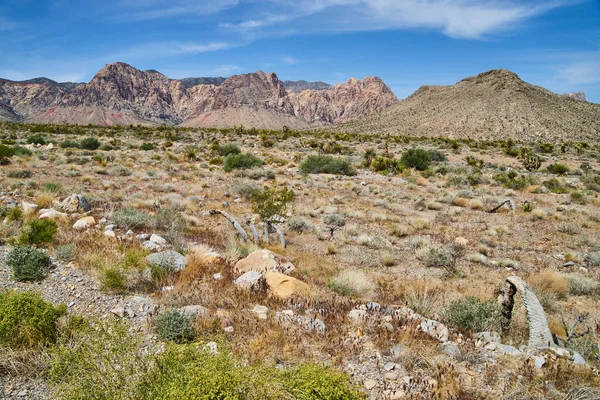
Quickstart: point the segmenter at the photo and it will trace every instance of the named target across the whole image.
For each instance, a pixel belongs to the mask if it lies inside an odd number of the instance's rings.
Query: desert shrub
[[[570,193],[570,198],[573,203],[584,205],[587,203],[585,194],[581,192],[577,191],[575,191]]]
[[[91,150],[97,150],[100,146],[101,144],[97,138],[93,137],[88,137],[86,138],[85,138],[81,141],[80,146],[82,149]]]
[[[154,150],[155,148],[155,147],[154,143],[149,142],[145,142],[140,145],[140,150],[147,151]]]
[[[333,214],[329,214],[325,215],[323,219],[325,224],[329,225],[338,226],[340,227],[345,225],[345,218],[343,215],[335,213],[331,213]]]
[[[0,158],[9,158],[15,155],[15,151],[14,148],[3,144],[0,144]]]
[[[569,173],[569,169],[566,165],[555,163],[557,164],[550,164],[546,167],[548,171],[549,172],[558,175],[565,175],[568,171]]]
[[[46,143],[46,141],[43,135],[39,134],[33,134],[35,135],[30,135],[27,139],[27,143],[30,144],[34,144],[45,145]]]
[[[28,291],[24,292],[15,292],[5,291],[0,293],[0,345],[15,348],[34,348],[52,343],[56,340],[58,331],[57,324],[58,318],[66,313],[66,306],[56,307],[42,299],[40,294]]]
[[[232,187],[233,192],[238,194],[247,199],[249,199],[252,197],[252,193],[256,190],[259,190],[259,187],[250,182],[236,182]]]
[[[521,175],[514,171],[511,171],[507,173],[497,174],[493,176],[493,179],[507,188],[515,190],[521,190],[536,183],[534,178],[527,175]]]
[[[78,148],[80,147],[80,143],[76,142],[78,141],[70,140],[66,140],[58,144],[62,148]]]
[[[141,382],[150,367],[151,358],[142,352],[139,337],[130,333],[128,324],[122,322],[110,323],[106,321],[100,321],[86,327],[76,334],[72,341],[68,341],[49,350],[50,356],[48,363],[47,375],[56,392],[57,397],[66,400],[96,399],[101,400],[115,400],[140,399]]]
[[[554,295],[560,298],[565,298],[569,291],[569,283],[562,274],[553,271],[545,270],[531,276],[528,281],[533,290],[537,293],[544,292],[552,293]]]
[[[19,243],[23,245],[34,245],[38,246],[47,244],[53,241],[58,229],[56,223],[51,220],[43,219],[45,220],[33,220],[27,223],[24,227],[19,238]]]
[[[247,170],[242,170],[236,171],[235,176],[245,177],[254,180],[266,179],[269,180],[275,179],[275,174],[273,170],[269,169],[259,168]]]
[[[463,297],[450,303],[444,312],[444,317],[448,324],[464,331],[472,331],[476,332],[494,330],[499,330],[502,317],[502,313],[500,307],[496,302],[491,300],[483,301],[475,297]]]
[[[225,143],[227,144],[219,145],[217,149],[217,154],[222,157],[226,157],[231,154],[234,155],[242,153],[240,149],[236,144],[232,143]]]
[[[7,157],[0,157],[0,166],[6,166],[11,165],[11,162],[9,158]]]
[[[248,153],[242,153],[238,154],[231,154],[224,158],[224,171],[229,172],[240,169],[250,169],[262,166],[264,163],[262,160]]]
[[[138,210],[132,207],[122,207],[114,213],[113,217],[113,221],[120,227],[126,230],[133,229],[137,227],[146,227],[150,225],[151,219],[150,215],[144,212]]]
[[[312,364],[300,365],[285,371],[283,375],[283,383],[285,388],[288,393],[293,394],[294,398],[300,400],[315,400],[319,399],[340,400],[352,400],[365,399],[366,395],[350,381],[349,377],[333,369]]]
[[[122,165],[117,165],[117,166],[111,169],[111,174],[117,176],[131,176],[133,173],[130,169]]]
[[[600,287],[600,283],[593,279],[581,275],[577,275],[568,275],[566,278],[568,282],[569,288],[569,293],[576,296],[591,295],[597,292]]]
[[[167,311],[156,318],[155,325],[156,331],[159,337],[164,340],[179,342],[186,342],[194,339],[195,335],[195,331],[193,325],[194,319],[194,315],[190,314],[185,314],[175,309]]]
[[[559,232],[571,235],[575,235],[581,232],[581,228],[578,224],[573,222],[574,223],[561,223],[557,228]]]
[[[420,171],[423,171],[428,169],[431,163],[431,157],[430,153],[425,150],[418,148],[412,148],[403,153],[401,161],[406,167],[410,168],[414,168]]]
[[[462,257],[464,253],[464,248],[460,246],[453,246],[449,248],[432,246],[423,250],[420,256],[421,259],[427,267],[439,267],[444,268],[449,275],[454,275],[457,271],[457,260]]]
[[[62,187],[60,183],[52,182],[48,182],[43,185],[44,191],[54,193],[60,192],[62,189]]]
[[[115,266],[111,267],[105,268],[100,271],[99,281],[101,290],[113,293],[121,293],[125,292],[126,286],[126,279],[124,275],[118,267]]]
[[[32,172],[28,170],[12,170],[14,171],[10,171],[7,173],[7,177],[12,178],[24,179],[29,178],[33,176]]]
[[[332,290],[341,295],[364,299],[367,299],[373,297],[376,291],[376,284],[371,277],[361,270],[353,270],[347,269],[342,271],[330,281],[329,286]]]
[[[376,172],[380,172],[382,173],[394,175],[399,173],[403,171],[404,167],[401,161],[393,158],[378,156],[372,161],[371,166],[372,170]]]
[[[356,175],[356,171],[355,169],[348,160],[327,155],[308,155],[299,166],[300,172],[308,174],[308,173],[317,174],[326,173],[330,174],[352,176]]]
[[[430,150],[428,152],[430,156],[431,161],[434,162],[443,162],[447,161],[447,157],[446,156],[442,151],[436,150]]]
[[[33,154],[31,150],[30,150],[25,147],[18,145],[14,145],[13,148],[15,155],[20,156],[30,156]]]
[[[596,253],[592,253],[587,256],[587,261],[589,262],[590,266],[595,266],[593,267],[600,266],[600,252],[594,252]]]
[[[75,259],[77,252],[77,246],[74,244],[67,244],[56,247],[55,251],[55,255],[58,260],[64,262],[69,262]]]
[[[313,228],[312,224],[306,219],[298,216],[294,216],[289,219],[287,223],[290,230],[297,232],[304,232],[311,231]]]
[[[9,252],[6,257],[6,262],[8,266],[12,268],[14,279],[18,281],[41,281],[44,277],[50,262],[48,255],[43,251],[34,248],[18,246]]]

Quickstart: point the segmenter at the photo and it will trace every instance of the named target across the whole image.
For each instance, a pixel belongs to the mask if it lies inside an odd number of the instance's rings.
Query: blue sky
[[[352,77],[381,76],[400,99],[408,96],[421,85],[452,84],[465,77],[495,68],[510,69],[527,81],[557,92],[585,91],[590,101],[600,103],[600,0],[109,0],[97,1],[75,0],[1,0],[0,8],[0,77],[16,80],[45,76],[58,81],[88,81],[107,63],[122,61],[141,69],[156,69],[172,78],[208,76],[226,76],[260,70],[275,71],[281,79],[322,80],[331,83],[341,83]]]

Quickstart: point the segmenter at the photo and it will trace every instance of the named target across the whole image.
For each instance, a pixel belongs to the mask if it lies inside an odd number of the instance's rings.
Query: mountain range
[[[46,78],[17,82],[0,79],[0,120],[34,123],[113,124],[162,124],[195,127],[231,127],[236,125],[279,130],[284,124],[294,129],[326,129],[352,132],[420,136],[441,136],[459,138],[504,139],[508,137],[531,140],[598,140],[600,136],[600,105],[586,102],[583,92],[559,95],[541,87],[524,82],[513,72],[497,69],[464,79],[452,86],[423,86],[406,99],[399,101],[387,85],[378,77],[366,77],[362,80],[351,78],[346,83],[332,86],[322,82],[280,81],[275,73],[258,72],[222,78],[197,78],[171,79],[155,70],[143,71],[121,62],[105,65],[89,83],[58,83]]]
[[[107,64],[88,84],[60,83],[44,78],[21,82],[0,80],[0,119],[35,123],[118,124],[156,124],[181,125],[195,127],[226,127],[238,124],[279,130],[284,124],[297,129],[349,121],[361,117],[377,113],[397,102],[397,98],[381,79],[374,77],[367,77],[362,80],[350,79],[345,84],[330,86],[321,82],[287,82],[290,91],[275,73],[258,72],[224,78],[188,78],[180,80],[171,79],[155,70],[142,71],[124,63]]]

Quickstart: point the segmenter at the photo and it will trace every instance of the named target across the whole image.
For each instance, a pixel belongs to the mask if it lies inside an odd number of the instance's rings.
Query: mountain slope
[[[285,125],[297,128],[345,121],[378,112],[397,101],[390,89],[378,78],[366,78],[362,81],[352,79],[343,85],[337,85],[330,90],[306,91],[299,93],[288,92],[275,73],[256,72],[251,74],[235,75],[226,79],[192,78],[181,80],[173,80],[154,70],[141,71],[125,63],[107,64],[89,83],[70,86],[65,86],[44,78],[23,82],[0,80],[0,118],[15,121],[47,123],[102,124],[161,124],[195,126],[233,126],[239,123],[260,128],[278,129]],[[217,84],[197,83],[209,81]]]
[[[493,70],[463,80],[452,86],[423,86],[408,98],[397,103],[380,114],[359,119],[353,122],[336,127],[338,129],[356,132],[419,136],[441,136],[455,138],[503,139],[510,137],[519,139],[551,141],[556,140],[597,140],[600,136],[600,105],[591,103],[582,102],[553,93],[543,88],[526,83],[515,74],[505,70]]]

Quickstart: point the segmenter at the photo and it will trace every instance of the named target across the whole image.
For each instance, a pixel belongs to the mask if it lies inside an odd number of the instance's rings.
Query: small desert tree
[[[282,232],[274,223],[280,221],[285,213],[289,204],[294,198],[295,195],[293,191],[285,187],[280,189],[266,187],[262,190],[258,189],[253,191],[251,198],[253,212],[259,215],[265,227],[264,232],[264,240],[268,243],[268,237],[270,228],[274,228],[277,232],[284,247],[285,243]]]

